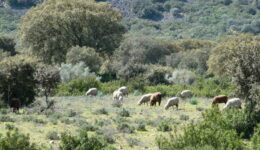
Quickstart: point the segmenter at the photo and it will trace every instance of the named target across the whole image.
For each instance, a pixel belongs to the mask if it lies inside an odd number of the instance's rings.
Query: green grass
[[[4,133],[7,131],[6,126],[11,126],[13,125],[18,128],[22,132],[30,135],[31,141],[41,145],[50,145],[50,137],[52,138],[54,130],[58,135],[66,131],[74,135],[76,135],[80,129],[89,130],[89,134],[92,135],[96,133],[101,135],[105,135],[107,140],[109,140],[112,145],[117,148],[121,147],[125,150],[136,149],[143,150],[141,149],[158,150],[155,140],[155,137],[162,135],[167,135],[174,130],[165,132],[157,131],[162,122],[167,122],[167,125],[172,129],[181,129],[184,125],[194,121],[199,121],[202,117],[201,112],[211,107],[211,102],[209,99],[201,98],[196,98],[198,105],[193,105],[188,102],[180,101],[179,110],[171,109],[166,111],[163,107],[167,101],[168,97],[163,98],[161,106],[152,107],[144,105],[140,106],[137,105],[137,101],[142,96],[136,96],[130,95],[126,98],[124,98],[124,102],[122,108],[118,108],[111,105],[113,101],[112,95],[106,95],[102,97],[87,97],[83,96],[73,97],[53,97],[57,102],[55,106],[55,112],[52,114],[47,116],[43,114],[39,114],[28,111],[29,108],[25,108],[24,110],[20,110],[21,114],[17,115],[8,111],[8,115],[16,121],[14,122],[0,122],[0,133]],[[58,137],[51,146],[57,149],[59,142]],[[117,129],[121,127],[130,129],[130,131],[122,132]],[[117,115],[123,112],[131,114],[128,117]],[[204,110],[200,112],[196,109],[201,106]],[[190,118],[183,120],[181,116],[184,116]],[[37,120],[44,120],[45,123],[38,122]],[[28,116],[27,111],[31,113]],[[27,115],[29,118],[25,119]],[[40,98],[38,99],[42,100],[44,99]]]

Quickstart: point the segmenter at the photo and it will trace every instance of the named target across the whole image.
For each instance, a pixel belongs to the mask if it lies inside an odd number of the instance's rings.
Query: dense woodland
[[[240,111],[234,110],[223,114],[217,109],[210,110],[203,115],[203,120],[197,124],[191,124],[184,128],[183,135],[174,135],[169,138],[159,136],[156,141],[159,149],[165,150],[172,149],[189,149],[193,147],[218,150],[223,149],[244,149],[243,144],[245,140],[249,141],[251,150],[260,145],[259,127],[260,115],[260,1],[256,0],[106,0],[44,0],[1,0],[0,5],[0,107],[5,109],[12,98],[19,98],[24,107],[34,104],[36,97],[45,97],[46,106],[41,113],[51,110],[55,103],[48,97],[55,96],[82,96],[90,88],[95,87],[99,89],[99,96],[110,94],[120,86],[126,85],[133,94],[154,92],[159,91],[165,96],[177,96],[181,90],[191,89],[196,97],[212,97],[223,94],[244,99],[245,109]],[[67,134],[63,134],[60,149],[66,150],[80,148],[83,144],[83,149],[94,149],[111,148],[109,144],[94,136],[90,138],[85,133],[81,133],[81,139]],[[11,137],[0,136],[0,149],[8,149],[8,142],[12,141]],[[24,149],[41,149],[36,145],[27,144]],[[29,142],[28,136],[20,136],[25,142]],[[15,138],[19,131],[10,131]],[[220,131],[212,130],[204,133],[203,129],[215,129]],[[217,138],[218,134],[223,134],[222,139]],[[97,145],[90,145],[93,141]],[[206,139],[216,139],[211,141]],[[16,146],[20,146],[18,141]],[[231,118],[229,122],[227,118]]]

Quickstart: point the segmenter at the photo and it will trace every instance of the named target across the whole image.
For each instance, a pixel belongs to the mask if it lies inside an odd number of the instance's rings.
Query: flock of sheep
[[[223,108],[223,109],[227,109],[233,107],[238,108],[242,108],[242,103],[240,99],[238,98],[236,98],[228,99],[228,97],[224,95],[214,96],[212,103],[213,106],[220,103],[225,103],[225,105]],[[155,92],[157,93],[151,93],[143,95],[140,99],[137,104],[139,105],[146,104],[150,104],[150,106],[156,106],[157,102],[158,103],[160,107],[162,96],[163,95],[159,92]],[[185,90],[181,92],[179,97],[172,97],[168,99],[166,105],[164,106],[165,110],[167,110],[171,107],[172,107],[176,106],[177,110],[179,105],[180,99],[184,99],[191,98],[193,94],[192,93],[190,90]],[[128,88],[125,86],[123,86],[113,92],[113,97],[114,101],[117,101],[122,103],[123,101],[124,96],[128,96]],[[86,93],[87,96],[96,96],[98,92],[97,88],[90,88]]]

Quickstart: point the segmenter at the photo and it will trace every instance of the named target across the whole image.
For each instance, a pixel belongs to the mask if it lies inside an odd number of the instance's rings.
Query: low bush
[[[59,134],[55,131],[49,131],[46,136],[47,139],[52,140],[59,140],[60,138]]]
[[[68,112],[68,117],[75,117],[77,114],[77,112],[73,110],[70,109]]]
[[[122,117],[130,117],[130,112],[123,108],[119,113],[118,111],[118,115]]]
[[[0,118],[0,122],[15,122],[15,119],[10,117],[11,116],[5,115],[1,115]]]
[[[161,122],[157,128],[157,131],[168,132],[166,131],[170,131],[173,129],[171,128],[169,123],[165,121],[164,121],[162,122]]]
[[[137,125],[136,129],[139,131],[147,131],[146,127],[144,126],[146,125],[141,123]]]
[[[12,124],[6,124],[5,127],[7,130],[14,130],[15,128],[16,127]]]
[[[181,114],[180,116],[180,120],[184,120],[185,121],[189,120],[189,116],[187,115]]]
[[[198,103],[197,99],[193,98],[191,98],[189,102],[189,103],[193,105],[197,105]]]
[[[126,138],[126,140],[129,146],[132,147],[139,145],[140,141],[138,139],[129,137],[130,138]]]
[[[108,115],[108,113],[106,109],[104,108],[100,108],[102,109],[98,109],[92,113],[99,115],[97,114],[100,114]]]
[[[74,136],[66,134],[68,133],[63,133],[61,136],[61,142],[59,146],[59,149],[62,150],[96,150],[113,149],[113,148],[109,146],[107,142],[101,138],[98,138],[100,137],[94,135],[90,137],[87,133],[86,131],[81,131],[79,136]]]
[[[244,145],[242,141],[234,129],[229,127],[227,120],[222,115],[220,111],[216,108],[208,111],[205,113],[203,113],[203,116],[204,120],[196,124],[189,124],[188,126],[184,127],[183,132],[182,134],[178,134],[175,132],[171,135],[169,139],[164,137],[157,137],[156,141],[158,146],[160,150],[167,150],[174,149],[178,150],[185,149],[191,149],[192,147],[195,149],[199,149],[202,147],[206,147],[214,150],[225,149],[231,149],[242,150],[244,149]]]
[[[255,128],[254,134],[251,139],[252,143],[252,148],[256,150],[257,149],[260,147],[260,123],[257,128]]]
[[[24,121],[28,122],[32,122],[40,124],[47,124],[47,121],[42,120],[44,119],[39,119],[33,116],[25,116],[21,119]]]
[[[3,150],[39,150],[41,149],[37,147],[36,144],[30,142],[30,138],[29,135],[25,135],[19,132],[18,129],[13,129],[15,130],[9,130],[6,134],[5,136],[0,135],[0,149]]]
[[[71,80],[70,82],[66,83],[61,83],[56,90],[56,95],[59,96],[75,96],[84,95],[87,91],[89,89],[94,87],[98,89],[100,89],[100,82],[98,81],[94,78],[90,78],[82,79],[84,78],[79,78],[77,79]]]
[[[126,123],[120,123],[117,127],[118,131],[125,133],[134,133],[134,128],[128,124]]]

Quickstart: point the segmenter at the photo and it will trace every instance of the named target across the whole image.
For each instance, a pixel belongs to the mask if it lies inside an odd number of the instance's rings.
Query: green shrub
[[[101,138],[100,138],[97,136],[89,136],[86,131],[81,131],[79,136],[74,136],[66,134],[68,133],[63,133],[61,136],[61,142],[59,146],[59,149],[62,150],[98,150],[104,150],[109,148],[109,147],[106,141]]]
[[[146,125],[141,123],[137,125],[136,129],[139,131],[147,131],[146,127],[144,126]]]
[[[0,118],[0,122],[15,122],[15,119],[10,117],[11,116],[5,115],[1,115]]]
[[[94,78],[90,78],[82,79],[84,78],[79,78],[77,79],[71,80],[70,82],[66,83],[61,83],[58,87],[56,91],[56,95],[59,96],[75,96],[84,95],[88,89],[95,87],[95,88],[100,89],[100,82],[98,81]]]
[[[185,121],[189,120],[189,116],[187,115],[181,114],[180,116],[180,120],[184,120]]]
[[[134,133],[134,128],[128,124],[126,123],[121,123],[117,126],[117,130],[121,131],[119,132],[128,133]]]
[[[123,108],[119,113],[118,111],[118,115],[122,117],[130,117],[130,112]]]
[[[77,114],[77,112],[73,110],[70,109],[68,113],[68,117],[75,117]]]
[[[157,131],[168,132],[166,131],[171,131],[172,129],[167,121],[162,121],[157,128]]]
[[[46,136],[47,139],[52,140],[59,140],[60,139],[59,134],[55,131],[49,131]]]
[[[0,135],[0,149],[3,150],[40,150],[34,143],[30,143],[30,139],[29,135],[25,135],[19,132],[18,129],[14,129],[16,130],[8,131],[4,137]]]
[[[98,109],[94,112],[92,113],[97,114],[101,114],[108,115],[108,113],[106,109],[104,108],[100,108],[102,109]]]
[[[87,124],[82,125],[80,129],[80,130],[87,131],[94,131],[98,130],[98,126],[97,128],[96,126],[89,123],[85,123]]]
[[[193,98],[191,99],[190,99],[189,103],[193,105],[197,105],[198,103],[197,99]]]
[[[255,128],[254,134],[251,139],[252,143],[252,148],[256,150],[257,149],[260,147],[260,123],[257,128]]]
[[[229,127],[229,126],[226,119],[222,116],[221,112],[217,109],[212,109],[214,110],[210,110],[205,113],[203,113],[203,116],[204,120],[196,124],[189,124],[188,126],[184,127],[183,132],[182,134],[177,134],[175,131],[168,140],[166,137],[157,137],[156,141],[159,148],[159,149],[164,150],[177,149],[175,150],[187,149],[192,147],[197,149],[201,147],[211,147],[210,149],[218,150],[221,149],[231,149],[242,150],[244,149],[244,145],[242,141],[238,135],[237,135],[236,131]]]
[[[138,139],[129,137],[130,138],[126,138],[126,140],[129,146],[132,147],[139,145],[139,140]]]
[[[106,94],[112,93],[120,87],[120,81],[117,80],[113,80],[113,81],[101,83],[100,85],[101,91],[105,93]]]
[[[5,127],[7,130],[14,130],[15,128],[16,127],[12,124],[6,124]]]
[[[42,120],[44,119],[39,119],[33,116],[25,116],[21,119],[24,121],[28,122],[32,122],[40,124],[47,124],[47,121]]]

